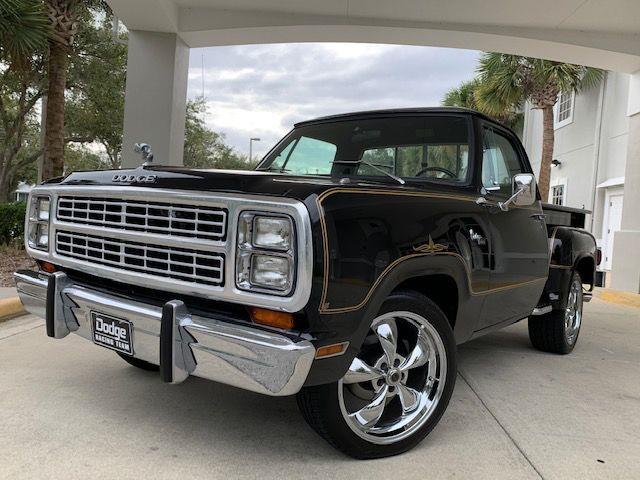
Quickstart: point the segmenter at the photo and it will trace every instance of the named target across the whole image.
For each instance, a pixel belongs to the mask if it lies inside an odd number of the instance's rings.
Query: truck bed
[[[586,215],[592,212],[588,210],[545,203],[542,203],[543,212],[545,216],[547,227],[566,226],[578,228],[584,228]]]

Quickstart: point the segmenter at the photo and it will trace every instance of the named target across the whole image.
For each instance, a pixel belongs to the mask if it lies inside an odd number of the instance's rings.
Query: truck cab
[[[33,189],[25,225],[25,246],[40,270],[16,272],[17,288],[27,309],[45,318],[48,336],[61,339],[72,332],[113,351],[135,367],[159,370],[162,381],[178,384],[193,375],[269,395],[297,395],[301,411],[311,427],[338,449],[361,459],[397,454],[412,448],[434,428],[447,407],[456,379],[456,344],[527,318],[531,341],[538,349],[568,354],[576,344],[582,319],[582,306],[593,286],[597,255],[594,238],[583,230],[585,211],[543,206],[526,153],[514,132],[475,111],[453,108],[425,108],[349,113],[298,123],[251,172],[198,170],[146,165],[131,170],[76,172]]]

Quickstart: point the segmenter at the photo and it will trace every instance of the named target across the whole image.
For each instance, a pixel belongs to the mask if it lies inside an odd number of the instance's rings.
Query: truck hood
[[[309,177],[261,171],[209,170],[162,166],[154,166],[134,169],[74,172],[63,178],[48,181],[47,184],[56,184],[68,186],[120,186],[124,188],[128,186],[182,190],[219,192],[243,194],[253,194],[288,197],[303,201],[310,195],[315,193],[319,194],[328,188],[340,185],[339,179],[333,178]],[[154,183],[130,181],[117,181],[113,178],[117,176],[121,177],[130,175],[135,176],[143,176],[156,175]]]

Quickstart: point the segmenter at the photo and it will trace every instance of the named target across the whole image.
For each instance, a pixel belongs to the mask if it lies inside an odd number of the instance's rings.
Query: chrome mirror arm
[[[498,202],[497,204],[500,209],[501,210],[505,212],[509,210],[509,205],[515,201],[515,199],[525,191],[525,190],[524,186],[518,190],[508,199],[504,202]]]

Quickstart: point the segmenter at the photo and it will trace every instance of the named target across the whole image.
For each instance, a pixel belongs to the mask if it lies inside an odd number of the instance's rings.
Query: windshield
[[[329,175],[374,177],[384,177],[386,172],[405,179],[422,179],[459,182],[466,182],[469,169],[469,129],[467,117],[433,116],[397,117],[343,121],[305,125],[295,129],[272,150],[259,165],[259,169],[285,172],[297,175]]]

